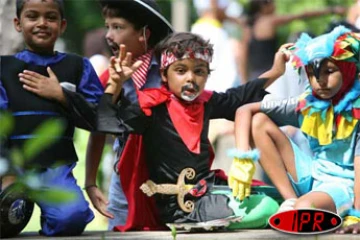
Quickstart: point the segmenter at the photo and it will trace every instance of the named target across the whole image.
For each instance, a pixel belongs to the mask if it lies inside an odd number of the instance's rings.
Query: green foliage
[[[173,226],[171,228],[171,234],[173,238],[173,240],[176,240],[177,232],[176,228]]]
[[[30,186],[26,183],[24,181],[25,178],[21,177],[17,179],[17,181],[11,186],[13,187],[13,191],[20,192],[24,193],[27,197],[33,201],[38,202],[45,202],[53,204],[57,204],[72,201],[76,199],[76,194],[63,189],[57,188],[42,190],[44,189],[38,189]]]
[[[62,121],[61,120],[53,119],[54,120],[49,120],[45,122],[36,129],[36,130],[32,133],[38,137],[30,139],[24,143],[23,156],[25,161],[30,160],[43,149],[44,149],[52,144],[57,140],[57,136],[60,136],[61,134],[64,130],[64,125]]]
[[[64,124],[59,120],[51,119],[46,121],[33,131],[34,134],[38,137],[27,140],[24,145],[24,149],[20,149],[16,148],[8,149],[11,169],[1,169],[0,173],[7,174],[10,170],[11,174],[16,176],[16,180],[13,184],[16,191],[24,192],[28,197],[34,201],[45,201],[49,203],[61,203],[74,200],[76,197],[75,193],[60,188],[44,189],[41,188],[41,181],[37,176],[36,171],[28,170],[24,172],[23,167],[25,163],[33,158],[37,154],[50,145],[61,135],[64,130]],[[10,135],[14,125],[14,120],[12,116],[9,112],[1,112],[0,117],[1,128],[0,129],[0,134],[1,138],[6,138]],[[4,167],[5,165],[1,163],[0,167]]]
[[[66,18],[68,23],[67,28],[63,36],[68,51],[83,55],[83,39],[86,32],[104,26],[104,21],[101,14],[101,8],[98,0],[65,0],[65,9]]]
[[[302,32],[306,32],[310,33],[314,35],[318,35],[324,33],[327,29],[331,21],[341,20],[345,19],[345,16],[339,16],[332,14],[323,16],[292,21],[291,23],[280,26],[277,30],[278,42],[280,46],[281,43],[288,42],[289,38],[297,33]],[[332,6],[337,6],[348,7],[355,3],[353,0],[274,0],[276,8],[276,13],[280,15],[289,15],[302,13],[308,11],[320,10]],[[248,8],[248,4],[250,0],[238,0],[244,7],[246,9]]]
[[[0,111],[0,138],[9,135],[12,130],[13,130],[14,124],[13,118],[11,114],[7,112],[3,111]]]
[[[29,189],[28,194],[27,194],[31,200],[36,201],[34,202],[42,201],[46,201],[47,203],[60,204],[58,203],[70,202],[76,199],[77,195],[73,192],[58,188],[54,188],[52,189],[48,189],[44,190],[38,189]]]
[[[11,162],[12,166],[16,167],[20,167],[24,165],[24,158],[22,153],[20,149],[16,148],[12,148],[10,151],[9,155],[10,155]]]
[[[65,0],[66,16],[68,23],[67,29],[63,37],[64,37],[68,50],[82,55],[83,49],[83,39],[86,32],[96,28],[104,26],[104,20],[101,14],[101,8],[98,0]],[[276,8],[277,13],[281,15],[298,13],[306,11],[323,9],[323,8],[331,6],[339,6],[348,7],[355,2],[352,0],[275,0]],[[305,31],[312,33],[316,35],[323,33],[326,29],[331,20],[337,20],[345,18],[333,15],[326,16],[309,19],[297,20],[289,24],[281,26],[278,31],[279,43],[287,41],[288,36],[295,33]],[[166,19],[171,20],[171,4],[173,0],[156,0],[162,10],[162,12]],[[190,7],[190,24],[192,24],[198,17],[193,5],[192,0],[188,0]],[[250,0],[236,0],[246,9]]]

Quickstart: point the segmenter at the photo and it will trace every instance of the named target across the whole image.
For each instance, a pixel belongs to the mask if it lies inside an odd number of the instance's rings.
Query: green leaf
[[[177,231],[175,227],[176,226],[171,226],[171,234],[173,238],[173,240],[176,240]]]
[[[21,153],[20,149],[13,147],[15,148],[10,149],[10,154],[11,164],[15,167],[21,167],[19,168],[23,167],[24,163],[24,158],[22,152]]]
[[[0,111],[0,137],[3,136],[8,136],[11,132],[13,130],[14,124],[14,120],[12,115],[8,112],[4,111]]]
[[[46,189],[47,190],[32,189],[28,188],[28,194],[29,198],[36,202],[36,201],[40,201],[48,203],[52,203],[56,204],[70,202],[75,200],[77,196],[74,192],[72,192],[62,189],[58,188]]]
[[[30,160],[41,151],[55,142],[64,130],[64,124],[61,120],[57,119],[52,119],[46,121],[37,128],[33,133],[36,137],[28,140],[25,142],[23,150],[25,160],[27,161]]]

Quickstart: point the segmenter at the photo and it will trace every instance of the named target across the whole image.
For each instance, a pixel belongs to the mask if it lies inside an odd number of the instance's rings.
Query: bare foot
[[[360,223],[356,223],[351,225],[350,225],[346,227],[342,227],[337,230],[336,233],[341,234],[351,233],[354,234],[360,234]]]

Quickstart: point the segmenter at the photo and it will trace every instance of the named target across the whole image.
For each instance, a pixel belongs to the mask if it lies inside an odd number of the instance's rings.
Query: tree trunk
[[[12,54],[14,53],[23,47],[23,41],[21,33],[18,33],[14,28],[13,20],[16,15],[15,5],[16,1],[14,0],[0,0],[0,54],[3,55]]]

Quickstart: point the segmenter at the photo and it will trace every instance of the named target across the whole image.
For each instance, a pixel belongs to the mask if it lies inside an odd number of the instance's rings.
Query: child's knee
[[[80,211],[79,210],[75,211],[65,211],[61,213],[54,215],[49,215],[45,217],[42,217],[42,231],[41,229],[42,234],[49,236],[74,236],[82,234],[87,224],[94,218],[94,214],[90,208]]]
[[[252,119],[252,129],[254,133],[258,132],[262,132],[266,129],[267,125],[267,121],[270,120],[266,114],[262,113],[258,113],[254,115]]]
[[[302,198],[298,199],[295,203],[294,208],[297,209],[305,209],[314,208],[314,203],[308,199],[300,199]]]

